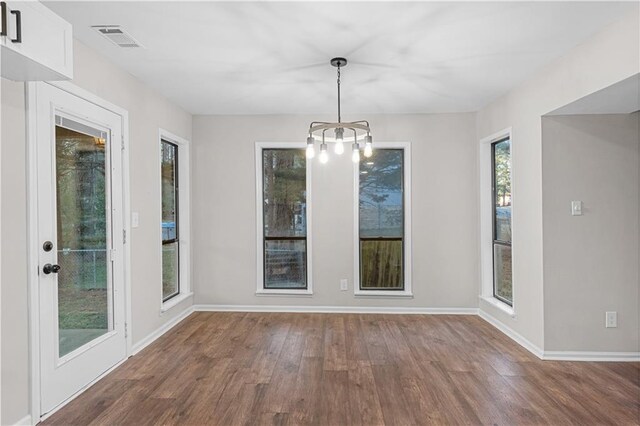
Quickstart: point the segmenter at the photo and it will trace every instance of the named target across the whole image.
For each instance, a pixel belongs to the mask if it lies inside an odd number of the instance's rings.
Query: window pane
[[[265,288],[306,288],[306,240],[267,240],[265,243],[265,271],[264,284]]]
[[[403,244],[402,240],[384,240],[380,241],[376,240],[366,240],[360,242],[361,248],[361,288],[388,289],[403,289]]]
[[[179,291],[178,276],[179,278],[179,263],[178,242],[174,242],[172,243],[164,244],[162,247],[162,278],[163,300],[165,300],[172,296],[176,295]]]
[[[495,240],[511,242],[511,167],[510,140],[506,140],[494,144],[494,173],[495,187],[494,192],[495,214]]]
[[[106,162],[106,139],[56,126],[56,175],[57,241],[58,246],[57,261],[61,268],[57,275],[58,297],[58,326],[59,356],[64,356],[111,330],[112,302],[109,296],[111,289],[107,268],[108,264],[107,253],[107,182],[105,178]]]
[[[494,290],[496,297],[503,299],[510,304],[512,303],[512,268],[511,245],[494,244]]]
[[[179,270],[179,220],[178,171],[178,145],[162,140],[161,145],[161,172],[162,204],[162,221],[161,228],[163,245],[162,246],[162,280],[163,302],[180,293]]]
[[[304,150],[294,149],[264,149],[263,154],[263,198],[264,220],[264,236],[288,237],[293,236],[306,236],[306,159]]]
[[[379,149],[374,151],[373,155],[364,161],[360,162],[359,188],[360,194],[359,205],[360,237],[403,237],[403,151],[398,149]]]
[[[162,236],[163,240],[177,239],[177,211],[178,207],[177,192],[177,146],[168,142],[162,141],[161,146],[161,175],[162,197]]]

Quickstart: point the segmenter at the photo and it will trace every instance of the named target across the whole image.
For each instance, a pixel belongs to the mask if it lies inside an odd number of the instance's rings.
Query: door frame
[[[117,367],[121,362],[117,364],[95,379],[46,415],[41,417],[40,334],[39,324],[40,318],[38,284],[39,269],[38,262],[39,244],[37,240],[38,223],[37,192],[37,149],[36,130],[37,122],[36,95],[38,85],[47,84],[105,109],[121,117],[122,133],[122,173],[123,225],[126,238],[124,243],[123,264],[124,269],[126,356],[123,362],[132,355],[132,343],[131,322],[132,318],[131,299],[131,250],[130,237],[131,233],[130,214],[129,132],[129,122],[128,111],[97,96],[92,93],[69,82],[30,82],[25,85],[27,146],[27,227],[28,269],[27,273],[28,285],[29,349],[30,412],[32,425],[51,415],[68,403],[94,383]]]

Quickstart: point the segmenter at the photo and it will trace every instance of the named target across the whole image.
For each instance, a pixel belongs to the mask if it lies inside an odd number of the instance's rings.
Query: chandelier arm
[[[317,131],[322,130],[340,128],[353,128],[365,131],[370,132],[369,126],[361,124],[357,122],[348,122],[346,123],[328,123],[318,124],[309,128],[309,133],[313,133]]]

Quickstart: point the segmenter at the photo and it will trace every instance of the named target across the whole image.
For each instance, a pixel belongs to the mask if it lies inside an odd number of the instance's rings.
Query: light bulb
[[[352,160],[354,163],[358,163],[360,161],[360,157],[359,148],[357,143],[354,143],[353,145],[352,156]]]
[[[307,139],[306,158],[310,159],[314,158],[315,154],[314,143],[314,139],[313,137],[310,133]]]
[[[365,138],[365,142],[364,155],[366,158],[371,157],[372,153],[372,138],[368,133]]]
[[[337,128],[335,131],[336,139],[336,143],[334,148],[336,155],[340,155],[344,153],[344,148],[343,139],[344,129],[342,128]]]
[[[308,144],[306,150],[306,158],[310,159],[314,158],[315,154],[315,150],[313,144]]]
[[[325,143],[324,143],[321,145],[319,158],[320,162],[324,164],[328,162],[328,157],[327,148]]]
[[[368,158],[372,156],[372,148],[371,144],[365,144],[364,152],[364,156]]]

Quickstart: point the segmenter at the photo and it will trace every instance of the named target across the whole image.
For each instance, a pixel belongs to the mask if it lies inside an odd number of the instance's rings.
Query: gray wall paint
[[[640,41],[638,37],[639,17],[637,13],[631,13],[628,17],[609,26],[538,72],[535,76],[478,112],[477,117],[478,140],[493,134],[508,127],[512,127],[513,158],[512,156],[514,206],[513,229],[513,268],[515,317],[482,300],[479,308],[522,336],[540,349],[545,349],[544,324],[542,216],[542,144],[541,117],[546,114],[576,100],[637,74],[640,67]]]
[[[303,116],[194,116],[193,138],[195,183],[193,191],[194,243],[194,280],[196,284],[196,303],[250,305],[382,306],[437,307],[477,307],[478,271],[476,218],[478,214],[477,201],[475,135],[475,113],[463,114],[369,116],[375,141],[408,141],[412,143],[413,292],[414,299],[354,298],[353,291],[353,168],[349,155],[332,155],[328,164],[322,165],[314,158],[312,176],[312,220],[314,297],[293,297],[256,296],[256,262],[255,141],[285,142],[304,141],[309,121],[333,117]],[[339,278],[349,278],[349,292],[340,292]]]
[[[130,128],[131,194],[131,209],[140,213],[140,227],[132,230],[130,238],[132,271],[132,331],[134,345],[192,304],[190,298],[162,315],[160,311],[160,285],[161,281],[159,215],[160,204],[158,131],[160,127],[189,140],[191,136],[192,122],[191,115],[177,107],[79,42],[74,43],[75,84],[129,111]],[[2,415],[1,424],[12,424],[29,414],[28,372],[28,325],[26,272],[28,267],[26,253],[26,154],[24,96],[24,84],[11,82],[3,79],[2,84],[2,231],[2,307]]]
[[[1,192],[2,196],[1,247],[2,254],[0,267],[2,287],[1,323],[2,351],[1,363],[2,411],[1,424],[12,424],[28,414],[29,387],[28,352],[27,271],[26,258],[27,252],[26,229],[26,184],[25,163],[26,159],[24,99],[24,84],[6,82],[2,79],[2,102],[1,109],[2,131],[1,138],[2,162],[0,166],[2,187]]]
[[[638,282],[638,261],[640,257],[638,244],[639,128],[639,113],[629,114],[543,117],[543,172],[543,191],[545,342],[545,350],[582,351],[639,351]],[[605,311],[618,311],[618,328],[605,328]],[[570,207],[571,200],[581,200],[584,204],[584,216],[571,216]]]

